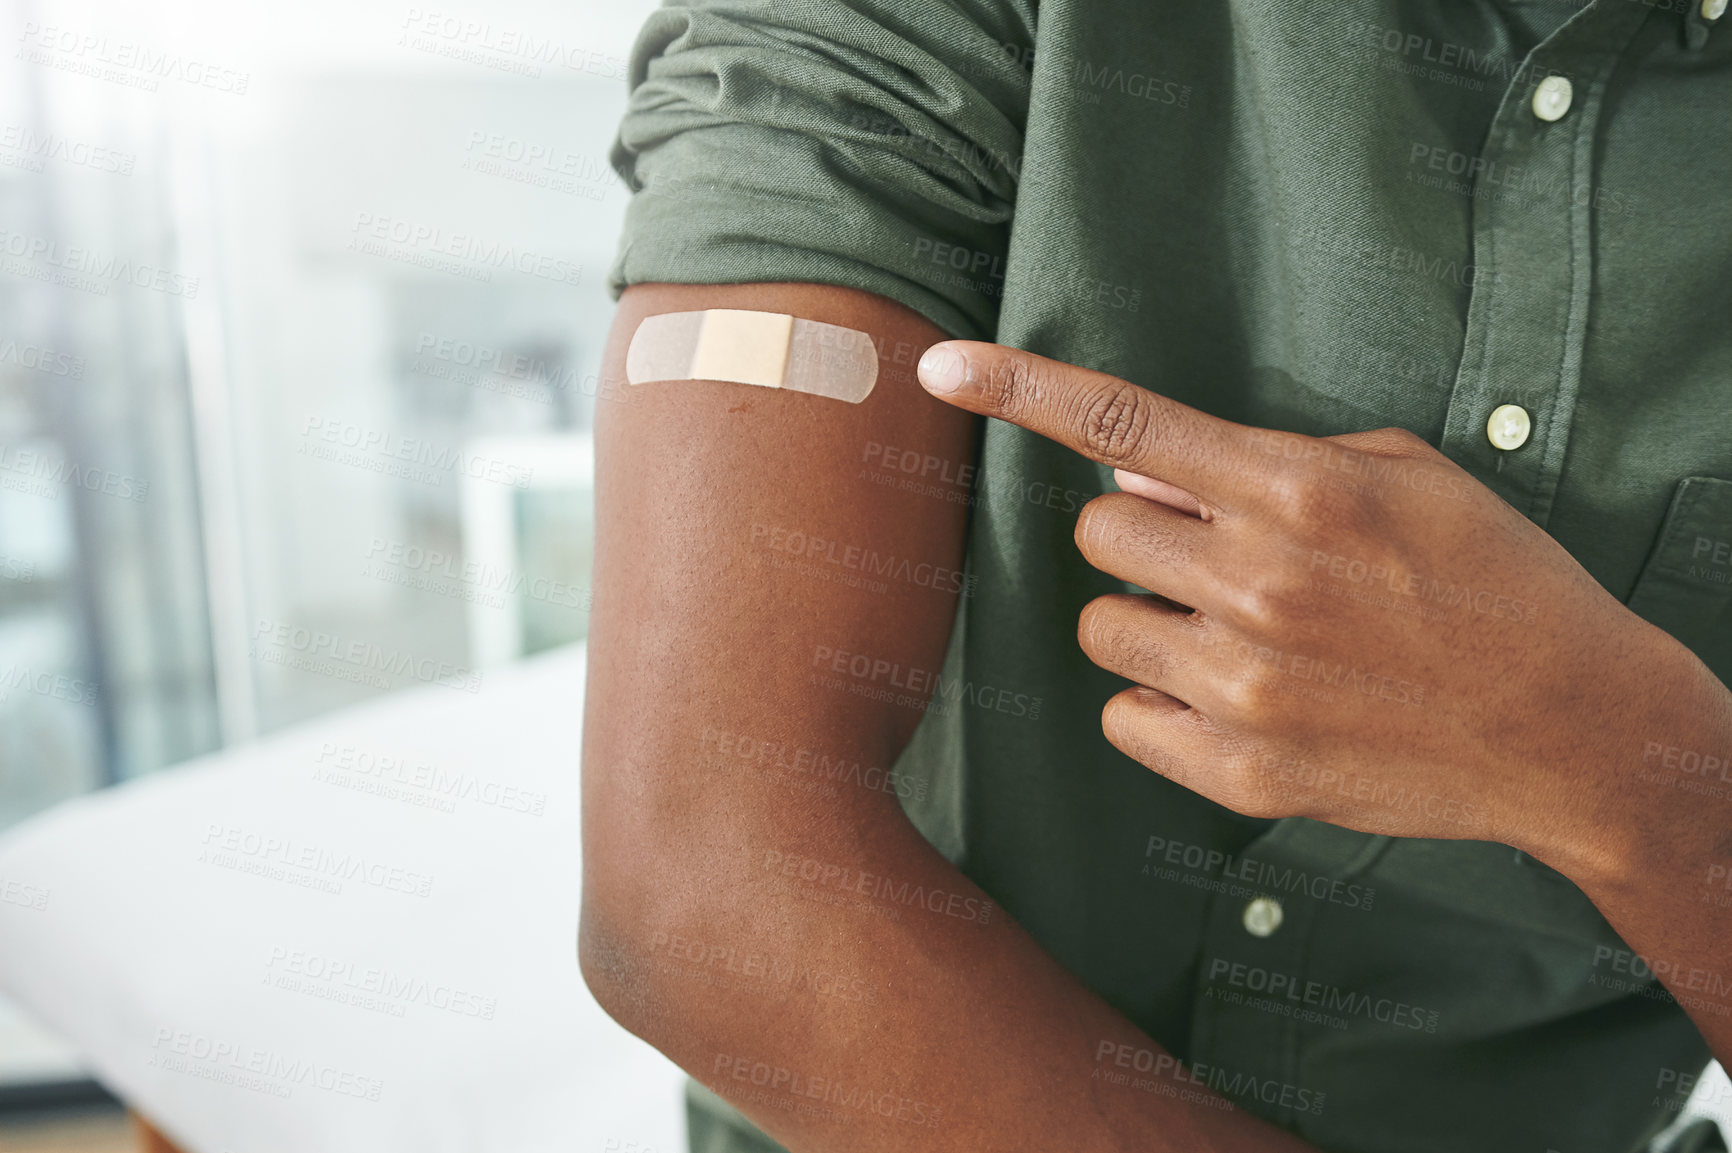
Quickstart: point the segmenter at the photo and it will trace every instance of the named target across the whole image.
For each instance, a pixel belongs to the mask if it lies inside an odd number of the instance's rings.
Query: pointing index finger
[[[1204,499],[1235,498],[1256,488],[1255,474],[1267,472],[1267,463],[1253,457],[1244,427],[1216,418],[1116,377],[1000,345],[966,341],[947,341],[928,348],[917,369],[920,382],[935,396],[964,409],[1011,422],[1052,439],[1097,462],[1176,485]]]

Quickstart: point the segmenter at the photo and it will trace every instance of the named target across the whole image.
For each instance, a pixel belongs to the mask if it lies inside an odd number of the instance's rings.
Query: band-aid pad
[[[863,401],[875,385],[878,365],[874,343],[869,335],[846,327],[796,318],[786,314],[734,309],[714,309],[649,316],[640,322],[627,351],[626,376],[631,385],[674,380],[712,380],[788,389],[855,403]]]

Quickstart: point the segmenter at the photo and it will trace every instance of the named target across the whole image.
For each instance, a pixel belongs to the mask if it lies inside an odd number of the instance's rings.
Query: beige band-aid
[[[634,333],[627,352],[626,377],[631,385],[674,380],[714,380],[793,390],[854,403],[862,402],[874,387],[879,363],[871,336],[846,327],[800,319],[786,314],[732,309],[715,309],[647,316]]]

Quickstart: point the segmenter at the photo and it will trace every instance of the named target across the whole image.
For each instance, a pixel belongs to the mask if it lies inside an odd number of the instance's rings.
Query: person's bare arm
[[[1071,976],[916,832],[884,777],[911,735],[944,653],[958,597],[973,417],[929,398],[912,377],[920,351],[944,335],[908,309],[868,293],[810,285],[636,286],[624,295],[607,352],[606,376],[623,382],[625,349],[642,316],[710,307],[775,310],[871,333],[882,357],[878,385],[861,405],[737,384],[691,381],[629,387],[597,407],[597,565],[584,742],[584,892],[580,953],[583,975],[603,1007],[798,1153],[891,1150],[1298,1150],[1307,1146],[1240,1111],[1181,1102],[1205,1097],[1155,1044]],[[939,493],[903,491],[862,477],[930,457],[941,465],[913,474]],[[859,763],[862,771],[806,772],[824,757]]]

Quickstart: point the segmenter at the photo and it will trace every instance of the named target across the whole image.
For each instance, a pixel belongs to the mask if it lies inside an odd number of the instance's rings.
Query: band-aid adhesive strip
[[[787,389],[854,403],[862,402],[874,387],[879,364],[871,336],[845,327],[797,318],[786,314],[734,309],[712,309],[650,316],[641,321],[628,348],[625,371],[630,385],[677,380],[712,380]]]

